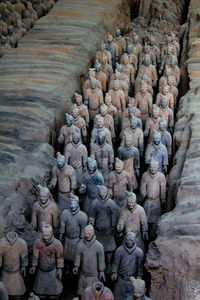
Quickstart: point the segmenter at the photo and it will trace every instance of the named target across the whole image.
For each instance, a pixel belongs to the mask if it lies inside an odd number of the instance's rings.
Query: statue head
[[[170,45],[168,45],[167,48],[167,55],[171,55],[172,51],[173,51],[173,47]]]
[[[102,68],[100,63],[96,63],[95,67],[95,71],[98,72],[100,72]]]
[[[38,195],[38,199],[43,205],[47,203],[50,198],[50,192],[48,188],[40,185],[38,185],[39,192]]]
[[[66,112],[65,117],[67,127],[71,127],[73,123],[73,119],[72,115],[71,115],[67,113]]]
[[[142,93],[146,93],[147,89],[147,85],[143,80],[141,83],[141,91]]]
[[[133,129],[137,128],[138,124],[138,119],[134,116],[133,115],[130,121],[130,127]]]
[[[120,80],[120,73],[116,68],[115,71],[115,80]]]
[[[79,205],[79,200],[78,196],[77,196],[72,193],[69,194],[70,204],[70,208],[72,212],[74,212],[78,209]]]
[[[159,166],[157,161],[152,157],[150,162],[149,169],[150,173],[153,175],[155,175],[158,171]]]
[[[59,152],[57,152],[57,165],[59,169],[62,169],[65,165],[66,161],[65,160],[65,156],[61,155],[61,153]]]
[[[166,108],[168,105],[168,97],[165,95],[161,95],[161,99],[160,104],[162,108]]]
[[[175,77],[173,76],[169,76],[167,80],[168,87],[169,86],[174,86],[176,81]]]
[[[143,300],[145,295],[146,289],[145,282],[141,279],[135,279],[132,281],[133,287],[133,295],[135,300]]]
[[[105,127],[105,122],[103,117],[101,116],[97,116],[96,119],[96,124],[97,128],[102,129]]]
[[[176,56],[174,55],[172,55],[171,58],[171,64],[169,64],[173,67],[177,66],[178,65],[178,61]]]
[[[96,77],[95,68],[89,68],[88,73],[89,80],[90,79],[95,78]]]
[[[160,109],[159,111],[159,107],[155,104],[153,104],[152,109],[152,115],[154,119],[157,119],[159,115]]]
[[[118,27],[116,30],[116,37],[122,36],[121,35],[121,31]]]
[[[107,93],[106,92],[105,99],[105,103],[108,107],[112,102],[112,99],[110,95]]]
[[[84,230],[84,237],[86,241],[91,241],[94,237],[95,233],[94,231],[94,227],[91,225],[87,225]]]
[[[79,132],[74,131],[72,134],[72,140],[75,145],[78,145],[81,140],[81,137]]]
[[[171,40],[173,43],[176,39],[176,36],[174,32],[172,30],[171,35]]]
[[[100,131],[101,132],[97,132],[97,139],[98,143],[100,146],[104,144],[106,141],[106,136],[104,132]]]
[[[131,54],[132,52],[133,47],[131,46],[133,45],[129,44],[127,45],[127,49],[126,49],[128,54]]]
[[[95,78],[91,78],[90,81],[90,86],[92,90],[93,88],[93,91],[96,87],[96,82]]]
[[[109,33],[108,34],[108,41],[110,44],[113,40],[113,35]]]
[[[151,59],[149,54],[146,54],[145,57],[145,65],[148,66],[151,64]]]
[[[125,145],[128,149],[129,148],[133,145],[132,137],[133,136],[127,133],[125,133]]]
[[[150,47],[146,44],[144,47],[144,52],[145,54],[149,54],[150,52]]]
[[[88,166],[88,170],[90,174],[94,174],[96,172],[97,168],[97,163],[95,159],[93,158],[88,157],[87,166]]]
[[[133,37],[133,43],[136,44],[138,43],[139,36],[136,34],[134,34]]]
[[[162,133],[163,132],[167,129],[167,123],[165,119],[163,118],[162,117],[159,123],[159,129]]]
[[[118,158],[115,158],[115,170],[117,174],[119,174],[123,171],[124,165],[123,161]]]
[[[155,130],[154,129],[153,136],[153,142],[155,145],[159,145],[161,142],[161,136],[160,132],[159,132]]]
[[[108,57],[105,55],[103,55],[102,58],[102,65],[106,65],[108,61]]]
[[[99,196],[101,200],[105,200],[106,199],[108,194],[108,190],[106,186],[102,185],[98,185],[98,188]]]
[[[44,222],[43,222],[41,230],[42,238],[45,243],[48,243],[51,239],[53,235],[53,230],[51,225],[47,224]]]
[[[136,237],[135,233],[131,232],[127,232],[125,240],[125,244],[128,249],[129,247],[129,249],[134,247],[136,243]]]
[[[101,104],[100,109],[101,116],[104,117],[106,116],[108,112],[108,108],[107,105],[103,104]]]
[[[127,206],[130,211],[133,211],[135,208],[137,204],[137,201],[135,193],[126,191],[126,198]]]
[[[171,72],[171,68],[169,66],[165,66],[164,73],[166,77],[170,76]]]
[[[75,102],[77,106],[80,106],[82,104],[83,100],[82,99],[82,95],[81,95],[77,93],[74,94],[75,98]]]
[[[102,40],[101,46],[101,50],[103,53],[106,49],[106,45]]]
[[[122,70],[122,65],[117,63],[116,64],[116,68],[121,74]]]
[[[72,115],[73,119],[77,119],[79,117],[80,113],[79,109],[75,103],[72,109]]]
[[[113,88],[116,92],[119,88],[120,86],[119,80],[114,80],[113,87]]]
[[[128,100],[128,104],[132,106],[133,107],[137,106],[136,105],[135,106],[136,102],[135,98],[131,97],[129,97]]]
[[[11,25],[9,26],[8,27],[8,34],[11,35],[14,33],[14,29],[12,25]]]
[[[122,56],[122,62],[125,66],[126,65],[129,63],[129,59],[127,54],[125,52]]]

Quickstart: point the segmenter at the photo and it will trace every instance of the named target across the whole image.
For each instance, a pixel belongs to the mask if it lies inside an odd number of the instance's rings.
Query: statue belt
[[[79,238],[79,233],[75,232],[76,233],[68,233],[67,232],[66,237],[70,239],[74,239]]]

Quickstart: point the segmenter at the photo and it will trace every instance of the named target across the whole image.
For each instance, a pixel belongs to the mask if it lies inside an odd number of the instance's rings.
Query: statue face
[[[102,119],[101,117],[97,122],[97,127],[99,128],[103,128],[105,124],[104,121],[103,117]]]
[[[144,49],[144,53],[147,54],[151,51],[150,50],[148,46],[145,46]]]
[[[127,207],[131,210],[133,210],[136,206],[137,202],[136,204],[136,198],[132,197],[128,197],[127,200]]]
[[[133,42],[136,44],[138,41],[138,37],[139,36],[135,35],[133,37]]]
[[[70,201],[70,207],[72,211],[76,211],[79,206],[79,205],[78,201],[77,201],[73,199]]]
[[[158,134],[154,134],[153,137],[153,141],[155,145],[159,145],[161,141],[161,136]]]
[[[80,141],[80,135],[76,134],[73,134],[73,142],[74,144],[78,144]]]
[[[60,158],[58,159],[57,160],[57,165],[59,169],[62,169],[63,168],[65,164],[65,160],[61,158]]]
[[[116,31],[116,37],[119,37],[121,34],[121,32],[118,28]]]
[[[70,126],[74,123],[73,122],[72,118],[66,117],[66,123],[67,127],[72,127]]]
[[[95,84],[94,80],[92,80],[90,86],[92,87],[90,88],[94,90],[96,87],[96,82]]]
[[[78,96],[79,97],[76,97],[75,101],[78,107],[79,106],[82,104],[82,97]]]
[[[146,57],[145,60],[145,65],[148,66],[149,66],[151,62],[150,57]]]
[[[109,106],[111,104],[112,100],[110,96],[106,96],[105,99],[105,104]]]
[[[129,62],[129,60],[127,56],[126,56],[123,58],[123,62],[126,66]]]
[[[101,64],[96,64],[95,68],[96,72],[100,72],[101,70]]]
[[[162,121],[161,123],[160,121],[159,127],[160,131],[165,131],[167,126],[167,124],[166,123]]]
[[[101,108],[100,109],[101,114],[103,117],[106,116],[107,112],[107,108],[105,107]]]
[[[149,171],[150,169],[151,174],[155,175],[158,171],[158,164],[150,164]]]
[[[119,89],[119,82],[118,81],[114,81],[113,89],[116,91]]]
[[[147,91],[147,86],[143,84],[141,86],[141,92],[144,93]]]
[[[131,119],[130,125],[132,129],[135,129],[137,127],[138,123],[137,119],[133,118],[135,119]]]
[[[107,63],[107,57],[104,56],[102,59],[102,65],[106,65]]]
[[[127,147],[131,147],[132,143],[132,137],[131,139],[128,135],[126,138],[125,136],[125,144]]]
[[[123,166],[121,164],[115,163],[115,170],[117,174],[120,174],[122,171],[123,170]]]
[[[113,40],[113,36],[111,35],[109,35],[108,40],[108,41],[110,44]]]
[[[97,166],[95,161],[93,162],[89,162],[88,165],[88,170],[90,174],[94,174],[97,169]]]
[[[49,199],[49,193],[46,193],[42,191],[40,191],[39,196],[39,200],[42,204],[46,204]]]
[[[161,106],[164,108],[166,108],[168,104],[168,100],[167,97],[162,97],[161,100]]]
[[[132,50],[132,46],[130,45],[128,45],[127,48],[127,53],[130,54],[131,54]]]
[[[145,296],[145,292],[142,288],[141,290],[139,289],[134,289],[133,295],[134,293],[134,299],[137,300],[143,300],[144,294]]]
[[[153,109],[152,112],[153,118],[156,119],[158,118],[159,114],[159,109]]]
[[[53,235],[52,228],[50,228],[46,229],[45,226],[42,230],[42,239],[43,239],[45,243],[49,242]]]
[[[84,237],[86,241],[91,241],[93,239],[94,235],[94,230],[87,228],[86,228],[84,232]]]
[[[102,186],[99,190],[99,195],[102,200],[105,200],[107,196],[107,192],[108,194],[107,189],[104,185],[104,187]]]
[[[128,234],[127,235],[125,241],[125,243],[127,247],[127,248],[131,248],[135,245],[136,239],[135,234],[130,234],[132,235]]]
[[[72,111],[72,116],[75,120],[79,115],[79,110],[76,109]]]
[[[106,48],[106,46],[107,45],[103,44],[101,46],[101,51],[104,52]]]

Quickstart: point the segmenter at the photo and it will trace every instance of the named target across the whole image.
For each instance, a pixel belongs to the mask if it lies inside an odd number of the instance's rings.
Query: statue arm
[[[131,191],[133,191],[133,187],[132,180],[130,174],[128,174],[127,179],[127,191],[133,192]]]
[[[139,255],[138,254],[137,263],[138,261],[137,265],[138,267],[137,274],[140,278],[141,277],[143,276],[143,255],[144,257],[143,252],[140,248],[141,251]]]
[[[146,180],[144,174],[143,175],[141,181],[140,189],[140,193],[144,199],[147,195],[147,185]]]
[[[37,230],[37,214],[36,209],[34,204],[33,206],[32,215],[31,219],[31,223],[33,227],[33,229]]]
[[[75,190],[77,187],[77,181],[76,174],[73,168],[71,175],[70,176],[71,186],[71,190]]]
[[[122,90],[121,93],[121,98],[120,96],[121,103],[121,107],[123,111],[126,107],[126,104],[124,92]]]
[[[33,267],[37,267],[38,264],[39,254],[38,240],[36,240],[35,244],[34,242],[33,252],[32,261],[32,265]]]
[[[57,174],[55,169],[53,169],[52,172],[52,177],[48,186],[50,190],[51,189],[52,189],[56,186],[57,182]]]
[[[21,249],[20,257],[21,263],[21,267],[27,267],[28,265],[28,250],[27,245],[25,241],[24,240],[21,246],[21,247],[20,251]]]
[[[56,261],[57,269],[62,269],[64,266],[63,250],[63,247],[61,243],[60,241],[58,245],[56,245],[56,250],[55,248],[56,252]]]

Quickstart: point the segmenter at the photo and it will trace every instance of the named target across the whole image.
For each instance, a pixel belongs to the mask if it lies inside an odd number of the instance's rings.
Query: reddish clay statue
[[[80,115],[84,120],[86,124],[87,129],[89,125],[89,114],[87,106],[83,104],[82,96],[79,94],[75,93],[74,96],[75,94],[75,102],[76,106],[79,110],[79,113]],[[71,108],[71,114],[72,112],[72,111],[75,105],[73,104]]]
[[[132,180],[131,176],[127,171],[123,170],[124,166],[124,163],[118,158],[116,158],[115,161],[115,170],[109,173],[108,184],[109,192],[114,201],[116,202],[119,207],[122,207],[125,203],[125,193],[127,190],[132,192],[133,188],[132,184]]]
[[[103,41],[101,44],[101,46],[100,51],[99,49],[96,53],[95,62],[95,64],[98,63],[102,64],[102,57],[105,56],[106,56],[109,64],[112,65],[112,60],[110,52],[106,50],[106,45]]]
[[[144,246],[143,239],[149,240],[148,239],[148,228],[146,215],[144,210],[141,206],[137,204],[136,199],[136,195],[133,193],[127,191],[126,194],[126,205],[120,209],[120,212],[118,221],[117,226],[117,231],[119,232],[123,232],[124,230],[124,234],[131,231],[131,232],[135,233],[137,246],[143,250],[144,252]]]
[[[149,55],[147,55],[149,54],[145,55],[145,64],[140,66],[138,71],[138,75],[140,78],[143,74],[147,74],[152,80],[152,84],[154,88],[155,87],[157,83],[157,72],[155,66],[154,67],[151,63],[151,59]]]
[[[0,279],[6,287],[9,297],[13,297],[20,298],[25,294],[26,290],[25,284],[22,276],[26,277],[26,268],[28,265],[28,251],[26,242],[23,239],[19,238],[17,233],[13,232],[9,232],[0,242],[0,265],[2,269]]]
[[[85,289],[82,294],[81,299],[82,300],[97,300],[95,299],[102,300],[114,300],[114,297],[110,289],[104,286],[102,282],[94,282],[93,285]]]
[[[57,166],[53,167],[52,172],[52,177],[50,182],[48,186],[50,190],[54,188],[58,183],[58,206],[61,211],[67,208],[69,208],[69,196],[70,192],[73,192],[77,187],[77,182],[75,170],[71,166],[66,163],[65,157],[58,152],[57,153]]]
[[[136,99],[136,103],[141,112],[141,119],[144,127],[147,119],[150,115],[152,111],[152,105],[153,99],[152,101],[152,96],[151,94],[147,92],[147,86],[146,84],[142,82],[141,85],[141,91],[137,93],[135,99]]]
[[[108,109],[107,105],[103,104],[101,104],[100,109],[100,114],[96,115],[94,121],[94,126],[96,126],[96,121],[98,118],[100,116],[104,118],[105,127],[110,131],[112,139],[114,140],[115,138],[115,130],[113,117],[109,114],[108,113]]]
[[[96,78],[96,72],[94,68],[90,68],[88,71],[88,77],[89,77],[83,84],[82,89],[83,93],[83,97],[86,98],[86,90],[89,88],[91,88],[91,84],[93,80],[96,84],[96,87],[102,91],[102,86],[101,82],[97,79]]]
[[[79,109],[75,103],[72,110],[73,124],[80,129],[82,139],[84,143],[87,143],[87,130],[86,123],[82,117],[81,118]]]
[[[148,142],[149,144],[152,140],[154,130],[159,130],[159,123],[161,119],[159,116],[160,112],[160,110],[158,106],[154,104],[153,103],[152,110],[152,116],[147,119],[145,126],[144,136],[148,137]]]
[[[73,273],[78,275],[78,271],[80,267],[80,273],[78,285],[78,289],[77,294],[81,296],[83,292],[87,287],[92,286],[93,283],[100,280],[105,281],[104,271],[105,267],[104,249],[100,242],[97,241],[95,236],[94,229],[92,225],[85,226],[84,235],[84,239],[80,241],[77,247],[76,255],[74,263]]]
[[[170,160],[172,153],[172,139],[171,135],[167,130],[167,124],[165,119],[161,119],[159,123],[159,131],[161,135],[161,140],[162,144],[166,146],[168,154],[168,156],[169,160]]]
[[[107,79],[106,75],[102,70],[102,65],[100,63],[96,63],[95,66],[96,76],[95,76],[97,80],[101,83],[102,86],[102,90],[105,94],[107,88],[106,83],[106,79]]]
[[[79,203],[79,198],[73,194],[70,194],[70,209],[67,209],[63,211],[60,218],[60,222],[59,237],[60,241],[62,241],[64,235],[64,259],[68,261],[74,261],[76,252],[77,246],[80,240],[83,239],[84,235],[84,229],[87,224],[88,220],[88,218],[86,214],[80,210]]]
[[[107,143],[112,147],[112,138],[111,133],[109,129],[105,127],[105,122],[103,117],[101,116],[96,116],[96,121],[95,119],[96,124],[94,125],[97,127],[94,127],[91,133],[91,136],[90,147],[94,146],[92,145],[96,143],[97,143],[98,134],[101,132],[105,134]]]
[[[168,104],[168,100],[167,96],[163,95],[161,95],[160,110],[160,115],[162,118],[166,120],[167,124],[167,128],[168,128],[170,132],[172,132],[174,124],[174,117],[172,109],[169,108]]]
[[[64,266],[63,251],[63,247],[60,241],[54,238],[53,233],[52,227],[50,225],[44,224],[42,228],[42,236],[35,241],[34,244],[33,254],[32,261],[32,266],[30,270],[30,274],[36,274],[34,285],[34,291],[42,300],[47,297],[50,299],[56,299],[62,293],[63,287],[61,282],[62,276],[62,269]]]
[[[173,95],[169,92],[169,86],[166,84],[165,86],[164,84],[161,90],[162,91],[158,93],[156,97],[156,105],[160,106],[160,104],[162,96],[166,96],[168,100],[168,105],[173,111],[174,107],[174,99]]]
[[[33,207],[32,216],[32,224],[34,229],[40,231],[41,231],[43,222],[52,226],[55,230],[58,228],[59,224],[59,211],[56,203],[51,200],[49,189],[45,187],[39,185],[38,187],[39,191],[38,197],[38,201],[34,203]]]
[[[111,66],[108,62],[108,60],[107,56],[103,56],[102,58],[102,62],[101,67],[102,65],[102,71],[106,74],[106,78],[107,86],[113,73],[113,71],[112,64]]]
[[[125,39],[121,36],[121,30],[117,28],[116,31],[116,36],[114,40],[116,43],[118,47],[118,56],[121,57],[121,56],[126,50],[126,43]]]
[[[133,288],[130,279],[131,275],[132,276],[140,278],[143,274],[143,251],[138,247],[137,247],[135,234],[132,232],[128,232],[126,235],[125,241],[123,246],[121,246],[115,251],[113,264],[112,269],[112,277],[111,275],[112,280],[117,280],[114,289],[114,299],[118,300],[122,300],[129,299],[133,294]]]

